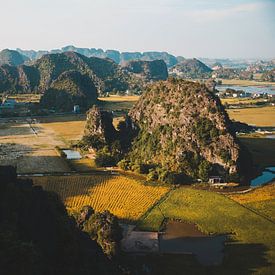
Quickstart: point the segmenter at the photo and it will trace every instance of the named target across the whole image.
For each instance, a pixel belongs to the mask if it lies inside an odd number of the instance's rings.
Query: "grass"
[[[275,222],[275,199],[270,199],[272,200],[268,200],[252,202],[245,204],[245,206],[246,206],[267,217]]]
[[[216,234],[232,233],[233,245],[227,244],[225,248],[225,257],[223,265],[218,268],[217,274],[251,274],[252,271],[261,274],[270,274],[274,271],[275,255],[275,227],[273,223],[263,217],[258,215],[234,201],[222,195],[206,191],[187,188],[179,188],[171,192],[167,198],[157,206],[140,222],[139,227],[145,230],[152,230],[157,231],[160,227],[164,218],[178,219],[197,224],[200,230],[209,234],[218,233]],[[248,265],[260,260],[263,260],[249,272],[246,270]]]
[[[228,109],[227,111],[229,115],[230,118],[234,120],[243,122],[248,124],[251,125],[266,127],[271,127],[275,126],[275,107],[273,106],[270,106],[266,107],[247,108],[241,109]]]
[[[158,186],[146,185],[141,181],[128,177],[116,175],[85,175],[79,176],[68,176],[56,177],[52,176],[46,177],[37,177],[33,178],[34,184],[43,186],[44,189],[58,193],[69,211],[79,211],[84,205],[89,205],[97,211],[101,211],[108,210],[123,220],[134,221],[138,220],[143,214],[163,196],[169,191],[169,187],[165,186]]]

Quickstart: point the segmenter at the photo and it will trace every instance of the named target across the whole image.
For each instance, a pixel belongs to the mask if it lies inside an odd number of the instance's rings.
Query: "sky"
[[[60,48],[67,45],[74,45],[78,47],[110,49],[116,49],[122,51],[165,51],[186,57],[245,58],[275,58],[275,0],[0,0],[0,49],[8,48],[13,49],[18,48],[25,49],[46,50]]]

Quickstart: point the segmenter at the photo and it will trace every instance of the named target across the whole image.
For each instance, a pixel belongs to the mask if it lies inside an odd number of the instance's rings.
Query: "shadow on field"
[[[49,149],[45,148],[44,150],[43,148],[38,150],[40,155],[31,155],[27,153],[29,152],[22,152],[22,156],[21,156],[16,160],[17,172],[20,174],[42,174],[61,173],[70,172],[71,170],[67,164],[65,160],[58,156],[50,155],[46,155],[49,154],[55,154],[54,149]]]
[[[30,128],[31,127],[25,126],[12,126],[2,129],[0,129],[0,137],[10,136],[27,135],[32,135],[33,133]]]
[[[243,137],[239,138],[240,142],[245,145],[250,152],[252,156],[253,160],[253,162],[261,167],[275,166],[275,157],[274,159],[275,153],[275,139],[261,138],[250,138]]]
[[[260,243],[252,244],[245,244],[231,241],[226,244],[224,251],[224,258],[221,267],[226,270],[226,274],[250,274],[254,273],[256,268],[269,266],[270,264],[267,259],[268,248],[264,245]]]
[[[155,255],[157,254],[134,256],[126,255],[122,260],[131,270],[137,274],[160,274],[164,275],[177,274],[218,274],[216,275],[225,274],[231,275],[234,274],[247,275],[254,274],[256,269],[262,267],[267,267],[270,265],[265,258],[267,252],[267,248],[261,244],[244,244],[229,242],[225,247],[223,263],[221,265],[209,266],[204,266],[199,263],[194,255],[180,254],[169,254]]]

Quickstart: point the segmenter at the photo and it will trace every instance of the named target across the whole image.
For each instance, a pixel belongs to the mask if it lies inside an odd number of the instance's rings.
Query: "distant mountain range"
[[[107,58],[111,59],[118,64],[123,64],[128,61],[135,60],[151,61],[158,60],[162,60],[166,63],[167,67],[171,67],[183,60],[184,58],[180,56],[178,57],[175,56],[166,52],[159,52],[155,51],[149,52],[120,52],[116,50],[107,50],[105,51],[101,49],[89,48],[80,48],[72,46],[67,46],[60,49],[56,49],[49,51],[22,50],[17,47],[16,51],[32,60],[40,59],[44,54],[50,54],[61,53],[71,51],[78,53],[87,57]]]
[[[17,51],[6,49],[5,49],[0,52],[0,66],[5,64],[9,65],[14,66],[20,65],[29,60],[29,58],[22,54],[21,54]]]

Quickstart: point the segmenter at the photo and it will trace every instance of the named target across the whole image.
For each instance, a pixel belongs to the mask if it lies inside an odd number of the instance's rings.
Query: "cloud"
[[[232,17],[238,14],[250,13],[255,12],[264,7],[265,5],[264,3],[256,2],[255,3],[241,4],[230,7],[219,9],[208,9],[196,11],[189,11],[187,15],[196,21],[200,22],[209,21],[219,21],[219,20]]]

